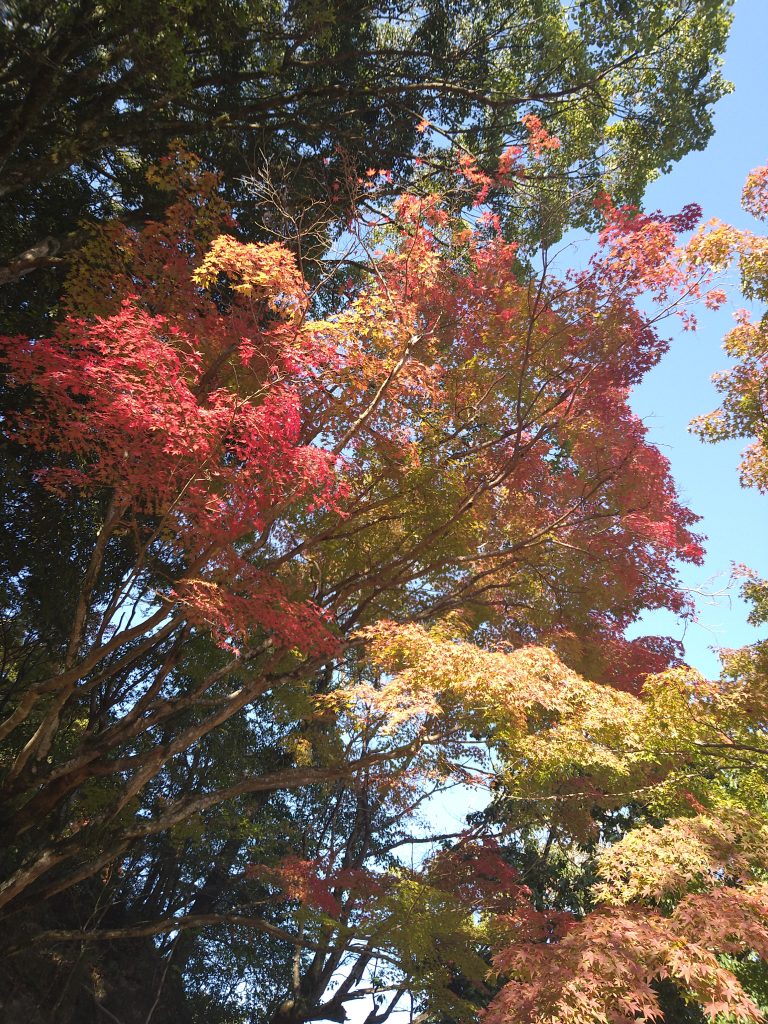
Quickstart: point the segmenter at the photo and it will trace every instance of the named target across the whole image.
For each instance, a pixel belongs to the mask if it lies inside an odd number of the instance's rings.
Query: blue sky
[[[701,309],[698,329],[694,334],[675,329],[671,350],[634,393],[633,406],[648,424],[651,439],[668,455],[682,499],[703,518],[699,529],[708,536],[706,565],[684,570],[684,583],[694,590],[721,591],[727,583],[731,562],[744,563],[768,577],[768,533],[765,528],[768,497],[739,487],[737,468],[742,442],[705,445],[686,430],[691,419],[718,406],[717,395],[710,381],[712,373],[729,365],[722,348],[722,338],[731,325],[733,310],[745,304],[735,290],[731,300],[718,314]],[[645,208],[675,212],[688,202],[700,203],[705,220],[715,217],[738,226],[760,230],[760,225],[740,209],[740,194],[745,177],[751,168],[768,162],[768,64],[765,57],[765,43],[768,38],[768,0],[737,0],[733,27],[726,56],[725,75],[735,84],[734,92],[721,100],[715,111],[715,133],[704,152],[690,154],[648,188]],[[765,634],[767,629],[755,630],[746,623],[747,610],[734,587],[720,598],[697,598],[699,619],[684,630],[674,618],[658,613],[647,617],[643,632],[663,632],[684,639],[687,661],[709,675],[717,672],[718,660],[711,647],[739,647]]]

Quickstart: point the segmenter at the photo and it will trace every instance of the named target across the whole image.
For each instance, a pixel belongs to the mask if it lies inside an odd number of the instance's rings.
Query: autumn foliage
[[[727,794],[728,759],[754,744],[754,721],[765,722],[761,672],[711,685],[684,668],[673,640],[626,635],[645,609],[692,612],[677,583],[676,564],[702,559],[695,515],[678,500],[666,461],[629,405],[629,392],[666,351],[651,309],[704,295],[717,262],[739,251],[751,276],[762,257],[758,242],[712,230],[683,251],[676,236],[696,223],[694,207],[671,219],[602,201],[600,248],[585,268],[556,278],[546,263],[539,274],[483,207],[489,188],[503,188],[559,144],[530,116],[528,151],[507,152],[492,172],[464,157],[456,174],[475,194],[471,227],[435,194],[407,194],[377,212],[374,226],[349,223],[368,256],[364,274],[323,313],[293,254],[283,244],[243,242],[215,179],[188,154],[177,154],[152,173],[173,198],[165,218],[138,230],[115,223],[97,228],[72,266],[61,320],[49,337],[1,339],[7,394],[5,441],[28,471],[13,500],[76,521],[85,555],[63,640],[16,673],[1,725],[8,870],[0,901],[10,914],[74,889],[164,836],[180,842],[214,809],[253,797],[341,783],[362,787],[390,829],[410,816],[428,788],[469,782],[531,805],[530,827],[555,828],[583,843],[594,833],[595,809],[618,812],[635,793],[668,824],[641,826],[599,857],[601,905],[584,916],[541,905],[493,837],[469,835],[410,869],[376,860],[369,813],[362,855],[329,840],[323,851],[258,850],[236,877],[249,899],[296,914],[295,930],[243,912],[239,923],[314,952],[317,977],[328,949],[343,948],[327,976],[347,964],[346,996],[382,949],[411,988],[451,1013],[473,1016],[478,1006],[456,992],[462,976],[485,995],[487,1024],[651,1019],[658,1014],[657,984],[670,979],[708,1014],[758,1019],[759,1010],[721,958],[767,954],[765,866],[756,834],[759,807]],[[280,755],[227,776],[224,756],[214,776],[158,792],[158,780],[181,773],[226,730],[256,728],[278,732]],[[144,935],[213,923],[179,909]],[[67,942],[78,932],[40,930],[33,942]],[[764,176],[753,175],[746,195],[761,211]],[[19,597],[19,634],[33,631]]]

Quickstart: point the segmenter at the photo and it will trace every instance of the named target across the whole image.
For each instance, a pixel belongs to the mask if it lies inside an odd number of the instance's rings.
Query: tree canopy
[[[133,3],[12,0],[0,21],[2,64],[0,71],[0,195],[0,277],[9,311],[16,309],[21,330],[39,332],[42,318],[58,315],[61,264],[82,243],[82,221],[124,219],[136,225],[160,215],[165,197],[146,179],[146,171],[177,141],[217,172],[248,236],[273,228],[247,180],[267,166],[289,208],[296,213],[318,199],[328,205],[320,218],[327,227],[342,215],[333,187],[342,161],[361,173],[370,168],[387,168],[399,189],[414,175],[416,156],[436,174],[457,143],[482,161],[496,158],[503,145],[525,137],[519,118],[527,112],[540,116],[563,144],[550,174],[544,210],[539,188],[533,210],[520,194],[511,205],[518,224],[530,223],[534,238],[590,216],[594,195],[604,187],[619,201],[638,201],[649,178],[691,149],[703,147],[711,133],[711,106],[727,88],[718,70],[730,20],[728,0],[611,0],[491,2],[386,0],[376,4],[335,0],[239,0],[232,2]]]
[[[668,463],[630,406],[631,390],[666,353],[664,319],[722,303],[721,270],[738,260],[747,297],[765,299],[765,238],[701,219],[693,204],[676,214],[646,213],[635,202],[653,171],[706,140],[728,14],[725,3],[547,2],[514,5],[179,4],[115,11],[110,5],[14,4],[1,23],[18,44],[0,88],[12,106],[6,136],[7,228],[20,247],[44,228],[50,244],[6,264],[9,326],[0,339],[3,407],[0,672],[0,1012],[8,1021],[209,1024],[344,1022],[355,1005],[369,1024],[384,1024],[399,1011],[435,1024],[602,1024],[627,1021],[761,1020],[768,1004],[766,645],[730,652],[716,681],[690,670],[672,638],[635,635],[643,613],[656,608],[692,616],[679,568],[703,558],[696,516],[678,496]],[[737,365],[718,381],[723,407],[693,425],[706,439],[749,437],[743,480],[765,486],[764,323],[742,315],[727,343]],[[579,269],[557,266],[550,243],[569,222],[596,227],[595,250]],[[435,826],[435,802],[472,789],[487,803],[459,825]],[[753,171],[744,190],[748,210],[765,216],[768,172]],[[757,619],[766,609],[766,584],[743,569]]]

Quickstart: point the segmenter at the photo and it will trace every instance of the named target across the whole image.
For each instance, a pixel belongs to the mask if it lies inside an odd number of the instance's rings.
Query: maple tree
[[[693,427],[702,440],[713,441],[736,437],[754,439],[742,457],[740,472],[743,483],[765,491],[768,484],[766,473],[766,440],[764,430],[764,397],[762,393],[766,349],[764,316],[755,322],[747,309],[736,312],[736,325],[726,336],[724,349],[737,365],[715,375],[714,382],[724,401],[721,408],[694,421]],[[689,245],[689,259],[696,264],[705,264],[720,272],[734,262],[738,263],[742,293],[747,300],[768,300],[768,239],[751,231],[737,229],[717,221],[711,221],[700,229]],[[768,217],[768,169],[761,167],[750,172],[743,190],[743,208],[761,221]],[[722,304],[727,299],[723,289],[711,289],[711,304]]]
[[[660,310],[705,288],[709,271],[686,265],[675,235],[694,225],[695,209],[668,219],[602,200],[601,248],[585,269],[557,279],[547,261],[535,275],[483,202],[558,150],[559,139],[529,117],[529,146],[507,149],[492,173],[464,154],[456,175],[477,205],[460,217],[434,193],[408,193],[376,213],[371,234],[351,223],[366,257],[365,276],[321,319],[292,253],[280,244],[242,243],[215,176],[182,151],[151,172],[171,197],[164,218],[138,229],[117,222],[96,227],[72,265],[63,300],[68,315],[50,336],[3,338],[8,516],[19,528],[7,553],[2,786],[4,840],[2,901],[14,957],[79,944],[170,936],[165,964],[194,971],[193,928],[255,934],[289,954],[270,1019],[297,1022],[338,1014],[364,991],[391,993],[385,1017],[408,992],[451,1014],[472,1015],[476,1007],[456,991],[460,976],[487,992],[488,958],[508,977],[487,1015],[552,1017],[566,1001],[585,1019],[602,1019],[607,998],[630,1016],[656,1010],[650,981],[670,975],[710,1008],[755,1015],[754,1006],[715,953],[763,952],[763,889],[725,889],[719,875],[760,871],[759,850],[732,855],[712,840],[713,831],[744,832],[740,814],[723,806],[711,779],[690,782],[703,762],[726,776],[761,716],[761,675],[740,676],[738,687],[708,686],[679,665],[679,650],[666,638],[627,639],[626,631],[647,607],[687,612],[674,563],[702,557],[694,517],[677,499],[667,463],[628,406],[629,390],[666,350],[654,317],[637,299],[655,298]],[[651,790],[658,810],[674,820],[700,804],[710,814],[685,833],[692,852],[648,892],[625,878],[620,851],[604,858],[606,909],[575,923],[536,902],[489,836],[473,835],[407,871],[394,852],[414,837],[409,822],[431,789],[488,779],[536,807],[527,826],[550,822],[584,837],[595,805],[616,810],[630,793]],[[59,629],[41,629],[39,595],[54,562],[25,525],[31,510],[65,526],[84,521]],[[596,985],[574,998],[584,956],[590,956]],[[692,879],[706,891],[683,895],[669,916],[663,900]],[[589,953],[597,941],[615,948],[606,962]],[[710,919],[706,950],[692,941]],[[82,913],[62,902],[80,893]],[[596,983],[615,967],[611,990]],[[99,926],[94,907],[111,907]],[[650,846],[663,852],[669,831]]]
[[[697,1006],[710,1016],[728,1014],[762,1020],[766,1007],[765,792],[765,643],[761,642],[739,651],[724,651],[722,678],[710,683],[685,667],[647,678],[638,696],[612,694],[622,706],[611,712],[592,701],[580,711],[576,733],[560,719],[539,733],[522,758],[515,749],[495,815],[508,825],[526,816],[515,801],[541,800],[541,821],[565,842],[576,837],[582,852],[590,833],[602,838],[589,854],[598,876],[583,883],[582,905],[574,908],[579,919],[558,943],[514,945],[499,950],[493,960],[506,982],[487,1010],[490,1020],[595,1020],[656,1017],[671,985],[685,1000],[672,1013],[694,1020]],[[723,398],[722,408],[693,422],[693,428],[707,442],[735,436],[753,439],[741,464],[742,482],[762,488],[763,452],[761,397],[765,374],[762,361],[764,324],[740,309],[724,346],[736,365],[714,377]],[[693,273],[719,273],[738,260],[744,296],[765,299],[765,239],[715,221],[701,227],[687,247],[685,262]],[[745,208],[761,219],[765,216],[766,170],[760,167],[749,174],[743,195]],[[630,802],[634,808],[628,830],[612,836],[601,832],[602,815]],[[754,602],[753,622],[764,621],[765,583],[744,567],[745,595]],[[708,288],[706,304],[715,308],[727,300],[723,288]],[[551,797],[561,803],[561,810],[545,807]]]
[[[747,309],[741,308],[734,313],[735,325],[726,335],[723,348],[733,364],[729,368],[713,375],[713,382],[722,399],[720,408],[696,418],[690,427],[704,442],[713,443],[729,439],[747,439],[749,443],[742,453],[739,469],[741,483],[764,493],[768,487],[768,435],[766,431],[765,386],[768,322],[765,311],[757,317]],[[714,220],[702,226],[690,242],[688,259],[696,267],[705,266],[720,276],[734,265],[738,268],[742,296],[751,302],[768,300],[768,239],[763,235]],[[762,222],[768,217],[768,169],[763,166],[751,170],[741,194],[744,210]],[[753,605],[749,620],[755,624],[766,621],[768,590],[756,572],[747,566],[738,566],[735,575],[743,579],[743,593]],[[727,294],[723,288],[712,288],[709,293],[709,304],[716,308],[726,302]]]
[[[496,782],[504,831],[546,830],[545,859],[553,841],[583,851],[604,815],[619,812],[630,800],[635,806],[629,832],[606,838],[596,860],[598,878],[585,884],[586,902],[562,916],[551,888],[535,906],[514,874],[513,923],[496,921],[499,882],[480,903],[483,925],[464,934],[480,961],[442,951],[442,982],[422,997],[430,1015],[471,1016],[490,1001],[485,1018],[493,1021],[657,1019],[663,1006],[676,1018],[698,1020],[695,1012],[761,1020],[766,1009],[764,960],[768,949],[765,843],[765,644],[726,654],[722,679],[710,683],[687,667],[648,677],[639,692],[626,693],[584,681],[543,650],[485,652],[463,642],[457,623],[430,634],[418,627],[381,623],[367,632],[374,662],[385,672],[378,687],[355,691],[388,726],[460,713],[465,724],[498,751],[506,767]],[[739,326],[726,345],[743,363],[717,379],[726,399],[726,412],[698,421],[716,437],[724,419],[745,408],[744,419],[726,421],[748,435],[759,430],[760,416],[754,403],[739,405],[740,393],[761,388],[760,331],[742,333],[746,317],[739,314]],[[735,253],[746,254],[747,292],[760,285],[762,240],[717,224],[702,230],[689,246],[688,259],[697,274],[704,260],[717,270]],[[758,211],[766,174],[760,169],[750,175],[745,194]],[[455,867],[449,878],[453,913],[462,905],[462,874]],[[760,619],[764,587],[754,578],[746,586]],[[462,931],[457,920],[431,909],[442,930]],[[452,852],[465,867],[473,863],[462,837]],[[487,961],[492,960],[500,981],[488,990]],[[430,865],[419,873],[416,885],[430,887]],[[720,290],[708,291],[707,305],[722,302]],[[397,976],[379,990],[398,993]],[[475,885],[483,879],[473,866],[468,868]],[[412,978],[408,991],[419,991],[419,979]],[[423,928],[429,950],[436,940]]]

